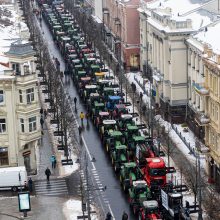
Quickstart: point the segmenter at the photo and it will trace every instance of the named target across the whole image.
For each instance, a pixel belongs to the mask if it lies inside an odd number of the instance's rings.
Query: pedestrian
[[[80,137],[82,132],[82,127],[81,128],[80,124],[78,128],[79,134]]]
[[[51,161],[52,169],[55,169],[55,162],[56,158],[55,155],[52,155],[50,159]]]
[[[104,220],[112,220],[112,216],[110,212],[109,211],[106,215],[106,219]]]
[[[87,125],[89,121],[88,122],[89,118],[89,113],[87,111],[86,115]]]
[[[50,169],[47,167],[46,171],[45,169],[45,174],[47,178],[48,183],[50,181],[50,177],[51,173]]]
[[[83,127],[83,121],[85,117],[85,116],[83,112],[80,113],[81,124]]]
[[[43,127],[44,121],[42,115],[40,119],[41,128],[43,129]]]
[[[124,211],[122,216],[122,220],[128,220],[128,214]]]
[[[44,109],[44,119],[48,118],[47,117],[47,109]]]
[[[31,178],[29,178],[28,183],[28,188],[31,193],[33,190],[33,182]]]
[[[74,101],[75,107],[76,108],[77,101],[77,97],[74,97]]]
[[[40,113],[42,116],[43,112],[43,108],[40,109]]]

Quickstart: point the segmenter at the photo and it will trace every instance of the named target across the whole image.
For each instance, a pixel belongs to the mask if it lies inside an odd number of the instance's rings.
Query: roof
[[[95,76],[104,76],[105,74],[105,72],[97,72],[96,71]]]
[[[148,209],[157,208],[158,206],[158,202],[155,200],[150,200],[148,201],[143,201],[143,204],[144,208]]]
[[[194,38],[199,41],[205,44],[207,44],[212,48],[214,53],[219,54],[220,54],[220,47],[219,34],[217,34],[215,33],[220,33],[220,22],[218,22],[208,26],[193,37]]]
[[[102,116],[108,116],[109,114],[109,112],[99,112],[99,115]]]
[[[127,146],[125,145],[117,145],[116,148],[118,150],[127,149]]]
[[[122,133],[119,131],[113,131],[109,134],[112,136],[122,136]]]
[[[141,136],[133,136],[134,141],[140,141],[145,140],[145,137]]]
[[[131,119],[133,116],[130,114],[122,114],[121,117],[123,119]]]
[[[95,85],[86,85],[85,88],[88,89],[94,89],[98,87]]]
[[[114,120],[103,120],[103,124],[105,125],[112,124],[116,124],[116,121]]]
[[[128,130],[138,130],[138,127],[135,125],[132,126],[131,124],[129,127],[128,125]],[[136,137],[137,137],[137,136],[136,135]]]
[[[130,162],[128,163],[124,163],[124,166],[128,168],[136,167],[136,163],[134,162]]]
[[[117,104],[115,107],[119,109],[121,109],[124,108],[122,109],[126,108],[125,104]]]
[[[120,100],[122,98],[119,96],[109,96],[109,99],[114,100]]]
[[[105,106],[104,103],[100,103],[96,102],[95,105],[95,107],[101,107]]]
[[[24,42],[21,40],[19,40],[11,44],[9,51],[5,53],[8,56],[18,56],[16,57],[23,56],[29,56],[27,55],[31,56],[35,55],[35,52],[32,47],[30,43],[28,42]]]
[[[146,185],[147,187],[147,184],[145,180],[139,180],[137,181],[133,181],[133,183],[132,183],[134,187],[135,187],[139,185]]]
[[[81,81],[87,81],[91,80],[91,77],[83,77],[82,76]]]

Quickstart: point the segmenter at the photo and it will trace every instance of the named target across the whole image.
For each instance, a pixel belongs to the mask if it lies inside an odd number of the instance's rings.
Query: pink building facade
[[[103,0],[103,11],[104,31],[104,35],[105,41],[117,58],[125,67],[126,65],[126,70],[139,70],[140,60],[140,38],[139,17],[139,13],[137,10],[139,6],[139,0]]]

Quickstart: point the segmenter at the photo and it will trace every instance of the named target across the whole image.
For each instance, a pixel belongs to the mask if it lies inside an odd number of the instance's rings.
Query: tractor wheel
[[[114,160],[112,156],[111,159],[112,165],[114,165]]]
[[[116,165],[114,167],[115,172],[117,173],[118,171],[118,169]]]
[[[123,184],[123,188],[124,192],[127,192],[127,186],[126,188],[125,184]]]
[[[107,143],[106,146],[106,151],[109,152],[109,148]]]
[[[122,181],[122,176],[120,174],[119,178],[121,185],[122,183],[123,179]]]
[[[138,219],[138,220],[142,220],[142,216],[140,212]]]
[[[134,204],[133,209],[133,214],[136,216],[138,212],[137,213],[137,208]]]

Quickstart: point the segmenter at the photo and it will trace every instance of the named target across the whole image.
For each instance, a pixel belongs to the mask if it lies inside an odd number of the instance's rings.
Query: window
[[[37,129],[36,120],[36,116],[34,117],[29,118],[29,132],[32,132],[36,130]]]
[[[0,119],[0,133],[5,133],[6,131],[6,119]]]
[[[0,166],[8,165],[9,164],[8,159],[8,148],[4,147],[0,147]]]
[[[23,99],[22,90],[19,90],[19,97],[20,103],[23,103]]]
[[[25,131],[24,123],[24,119],[22,117],[20,120],[21,130],[21,132],[24,133]]]
[[[15,71],[16,75],[20,75],[20,68],[19,63],[13,63],[12,65],[12,69]]]
[[[4,91],[2,90],[0,90],[0,104],[4,103]]]
[[[27,100],[27,104],[29,104],[34,101],[34,88],[31,88],[26,90]]]

